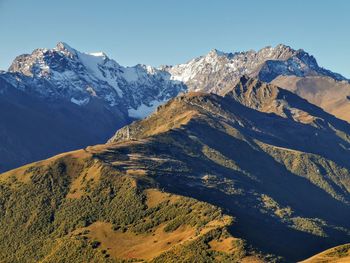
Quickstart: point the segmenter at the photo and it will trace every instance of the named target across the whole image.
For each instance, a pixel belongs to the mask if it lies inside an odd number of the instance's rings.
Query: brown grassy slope
[[[248,254],[241,239],[234,239],[226,230],[232,223],[232,218],[224,215],[218,208],[196,200],[163,192],[157,189],[153,179],[142,173],[130,174],[127,170],[115,169],[108,160],[103,160],[100,156],[113,151],[109,147],[100,145],[81,150],[59,155],[52,158],[25,166],[0,175],[0,240],[2,245],[0,249],[0,262],[119,262],[125,260],[154,260],[163,261],[161,257],[168,257],[173,250],[180,256],[190,260],[198,257],[197,253],[203,253],[200,257],[202,261],[217,261],[217,257],[230,261],[244,258]],[[226,243],[225,249],[210,244],[220,243],[222,239]],[[115,161],[123,161],[123,154],[114,154]]]
[[[329,249],[309,258],[301,262],[306,263],[334,263],[345,263],[350,262],[350,244],[344,244],[346,245],[342,245]]]
[[[275,79],[271,82],[274,84],[289,90],[308,100],[310,102],[322,108],[326,111],[334,115],[339,118],[350,122],[350,101],[348,97],[350,94],[350,83],[343,81],[336,81],[330,78],[324,77],[311,76],[302,78],[293,76],[280,76]]]

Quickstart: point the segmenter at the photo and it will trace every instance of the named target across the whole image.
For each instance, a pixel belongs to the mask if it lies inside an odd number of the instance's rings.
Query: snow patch
[[[94,53],[90,53],[88,54],[96,57],[107,57],[107,55],[103,52],[92,52]]]
[[[117,93],[119,97],[123,97],[123,93],[122,91],[119,87],[117,81],[115,77],[111,76],[111,72],[107,70],[103,70],[105,74],[102,73],[101,67],[105,65],[106,60],[111,61],[112,65],[116,67],[120,66],[116,63],[113,63],[114,61],[108,59],[108,57],[102,52],[88,54],[82,53],[79,52],[78,55],[80,60],[85,67],[89,72],[91,75],[95,77],[95,79],[104,81],[108,83]]]
[[[134,118],[141,119],[146,117],[153,113],[157,107],[165,103],[168,100],[163,100],[157,101],[159,100],[154,100],[149,103],[149,106],[142,104],[136,109],[131,108],[128,111],[129,116]]]
[[[135,68],[127,67],[125,68],[124,69],[123,76],[126,81],[129,82],[135,82],[137,81],[139,77]]]
[[[72,98],[71,99],[70,101],[75,104],[80,106],[85,105],[89,102],[89,98],[82,99],[78,99]]]
[[[87,54],[78,52],[80,53],[78,55],[80,60],[83,64],[89,71],[91,73],[96,77],[100,79],[102,79],[104,78],[99,68],[99,64],[103,64],[104,59],[102,57],[94,56]]]

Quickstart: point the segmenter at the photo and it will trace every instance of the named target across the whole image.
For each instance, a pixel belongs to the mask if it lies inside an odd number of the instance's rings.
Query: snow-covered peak
[[[268,82],[280,75],[291,75],[300,76],[315,75],[328,76],[337,80],[346,80],[343,76],[324,69],[319,67],[314,57],[310,55],[302,49],[296,50],[284,44],[280,44],[274,47],[268,46],[256,51],[252,50],[244,52],[227,53],[213,49],[207,55],[196,58],[186,63],[162,68],[170,73],[172,79],[184,82],[190,90],[220,93],[224,92],[237,82],[242,75],[246,75],[252,77],[257,77],[264,81]]]
[[[175,96],[181,91],[185,91],[186,88],[184,84],[171,80],[168,72],[146,65],[137,65],[133,67],[123,67],[102,52],[88,53],[81,52],[60,41],[53,49],[36,49],[30,54],[21,55],[15,59],[10,68],[9,72],[25,80],[28,90],[40,94],[40,96],[50,99],[60,98],[80,106],[84,106],[96,99],[104,101],[110,107],[116,107],[124,109],[131,117],[142,116],[142,112],[149,112],[145,109],[152,109],[161,102],[163,102]]]
[[[91,52],[93,53],[88,53],[88,54],[93,56],[98,57],[108,58],[108,56],[103,52]]]
[[[212,49],[207,55],[207,56],[211,56],[211,57],[215,56],[217,57],[222,56],[226,56],[230,54],[228,53],[226,53],[217,49]]]
[[[263,48],[256,52],[254,51],[252,52],[257,54],[257,56],[260,56],[273,59],[280,60],[284,60],[289,58],[297,53],[297,51],[293,49],[289,46],[283,44],[279,44],[275,47],[269,46]]]
[[[54,49],[46,49],[42,48],[34,50],[31,54],[25,54],[17,57],[9,68],[10,82],[18,82],[13,85],[37,93],[46,98],[53,99],[60,98],[80,106],[85,106],[97,99],[105,102],[108,106],[122,108],[129,112],[129,116],[142,116],[159,104],[175,96],[180,92],[189,90],[211,92],[222,94],[231,89],[242,76],[256,77],[265,82],[269,82],[281,75],[306,76],[327,76],[337,80],[346,80],[343,76],[319,67],[314,57],[303,50],[295,50],[288,46],[281,44],[274,47],[266,47],[256,51],[252,50],[243,52],[228,53],[214,49],[205,55],[193,59],[186,63],[173,66],[164,66],[157,68],[141,64],[131,67],[123,67],[102,52],[88,53],[80,52],[63,42],[59,42]]]
[[[76,50],[66,43],[64,42],[58,42],[55,48],[54,49],[58,51],[68,51],[72,53],[74,53]]]
[[[62,42],[58,42],[56,46],[53,50],[60,52],[65,55],[72,56],[76,54],[76,50],[67,44],[68,43]]]
[[[102,73],[102,67],[115,70],[121,66],[113,60],[111,60],[102,52],[91,54],[80,52],[63,42],[59,42],[54,49],[36,49],[30,54],[22,55],[16,58],[9,69],[10,72],[17,72],[35,78],[42,78],[43,77],[49,80],[55,80],[63,79],[68,80],[67,76],[68,74],[71,79],[72,73],[82,75],[83,71],[89,78],[106,80],[106,75]]]

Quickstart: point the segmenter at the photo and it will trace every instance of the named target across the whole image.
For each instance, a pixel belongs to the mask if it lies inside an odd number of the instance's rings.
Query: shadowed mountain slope
[[[349,238],[349,223],[347,219],[350,215],[349,202],[350,179],[349,174],[349,124],[336,118],[292,93],[274,86],[251,79],[243,78],[239,84],[224,97],[211,94],[192,93],[178,97],[160,108],[151,116],[121,129],[109,142],[113,144],[127,140],[135,146],[121,147],[127,156],[136,157],[115,165],[126,169],[137,168],[151,173],[166,191],[189,196],[217,205],[238,219],[236,226],[231,229],[233,233],[242,237],[264,251],[282,256],[289,261],[300,260],[332,245],[346,242]],[[110,157],[112,165],[114,152],[102,154],[107,161]]]
[[[0,92],[0,109],[1,113],[0,118],[0,171],[4,171],[63,152],[81,148],[89,145],[101,143],[108,139],[117,129],[130,122],[130,120],[121,110],[108,108],[97,99],[91,101],[88,106],[80,106],[61,100],[44,100],[34,95],[29,94],[20,90],[14,89],[6,82],[0,78],[0,86],[2,89]]]
[[[338,119],[294,94],[273,85],[243,77],[234,88],[223,97],[214,94],[190,93],[179,96],[160,107],[150,116],[120,129],[105,145],[90,147],[74,153],[69,153],[23,167],[0,175],[1,235],[6,246],[0,253],[3,260],[23,259],[55,261],[61,258],[78,261],[82,258],[99,261],[136,258],[162,262],[167,261],[233,261],[256,260],[293,262],[304,259],[322,250],[348,242],[350,234],[350,194],[350,124]],[[137,254],[140,243],[148,244],[146,250]],[[36,251],[39,247],[38,253],[29,256],[27,251]],[[223,213],[234,218],[233,224]]]

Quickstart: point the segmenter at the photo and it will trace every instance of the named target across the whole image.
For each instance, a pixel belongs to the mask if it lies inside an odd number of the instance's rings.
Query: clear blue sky
[[[225,0],[148,0],[100,1],[80,0],[0,0],[0,69],[7,69],[11,62],[17,55],[30,52],[37,47],[53,48],[59,40],[66,42],[76,49],[86,52],[103,51],[122,65],[133,65],[139,63],[154,65],[183,63],[192,58],[206,53],[213,48],[225,51],[241,51],[251,49],[258,49],[268,45],[283,43],[297,49],[302,48],[315,56],[320,65],[344,75],[350,78],[350,0],[296,0],[292,1],[272,0],[247,0],[243,1]]]

